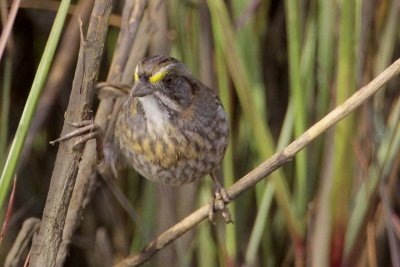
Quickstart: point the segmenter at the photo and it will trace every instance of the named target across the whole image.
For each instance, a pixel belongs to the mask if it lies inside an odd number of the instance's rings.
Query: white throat
[[[167,112],[162,110],[157,102],[156,98],[152,95],[148,95],[143,97],[139,97],[138,99],[142,105],[146,118],[147,127],[149,131],[158,131],[163,130],[168,123],[168,114]]]

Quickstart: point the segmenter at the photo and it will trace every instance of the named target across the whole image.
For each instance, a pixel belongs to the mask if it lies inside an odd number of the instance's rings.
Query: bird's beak
[[[140,81],[136,82],[132,89],[131,95],[134,97],[142,97],[151,94],[156,90],[153,85]]]

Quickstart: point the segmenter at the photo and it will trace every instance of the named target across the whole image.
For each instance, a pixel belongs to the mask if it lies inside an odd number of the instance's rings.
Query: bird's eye
[[[165,83],[170,85],[171,83],[172,85],[173,79],[171,76],[166,76],[164,79],[164,81]]]

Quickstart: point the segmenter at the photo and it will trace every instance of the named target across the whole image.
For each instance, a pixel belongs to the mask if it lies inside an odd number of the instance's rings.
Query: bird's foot
[[[231,198],[230,198],[226,189],[220,185],[215,175],[211,174],[212,179],[214,184],[213,189],[213,196],[210,201],[209,216],[209,220],[213,223],[215,223],[215,211],[220,211],[220,213],[225,223],[233,223],[230,212],[227,206],[225,205],[231,202]]]
[[[48,142],[52,145],[71,139],[75,137],[80,137],[73,143],[73,149],[76,149],[81,146],[88,141],[94,139],[96,140],[97,159],[99,162],[104,158],[103,151],[102,137],[101,128],[92,120],[84,120],[80,122],[69,122],[68,124],[78,129],[66,134],[55,140]]]

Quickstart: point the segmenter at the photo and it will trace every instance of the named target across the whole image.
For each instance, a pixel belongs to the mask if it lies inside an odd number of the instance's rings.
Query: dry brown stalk
[[[285,164],[293,159],[296,154],[307,145],[328,129],[344,118],[365,102],[389,81],[400,73],[400,58],[368,84],[361,88],[343,103],[339,105],[285,148],[282,151],[278,152],[251,171],[226,190],[232,200],[236,199],[242,193],[251,188],[265,177]],[[147,261],[153,255],[175,240],[207,218],[208,214],[208,205],[205,205],[200,208],[161,234],[147,245],[136,255],[131,256],[118,263],[115,267],[136,266]],[[217,202],[215,208],[219,207]]]
[[[117,46],[110,69],[107,81],[108,83],[122,82],[128,84],[131,82],[133,70],[136,64],[139,59],[144,56],[145,50],[143,47],[148,47],[144,43],[148,42],[148,34],[146,31],[140,32],[142,35],[141,42],[134,42],[140,29],[149,30],[148,20],[144,21],[145,27],[139,27],[139,23],[142,19],[147,1],[126,1],[123,10],[121,29]],[[68,210],[62,235],[62,239],[56,262],[58,266],[62,266],[68,253],[68,249],[73,235],[76,229],[80,224],[83,212],[85,207],[89,201],[96,187],[97,166],[96,153],[96,147],[94,143],[90,142],[86,144],[82,156],[82,160],[80,163],[75,185],[71,200],[68,207]],[[109,122],[109,114],[112,114],[115,107],[113,99],[107,98],[101,100],[95,116],[95,122],[105,133],[107,128],[112,127]]]
[[[46,202],[38,235],[33,240],[31,255],[30,266],[55,266],[57,253],[60,246],[68,206],[71,198],[80,159],[83,149],[73,149],[73,142],[63,142],[59,147]],[[67,123],[90,119],[90,111],[94,95],[94,86],[97,81],[97,75],[102,55],[106,35],[108,27],[108,17],[111,11],[111,0],[96,0],[94,6],[87,33],[86,38],[82,41],[69,103],[65,116],[65,120],[62,132],[63,135],[71,131],[71,126]]]

